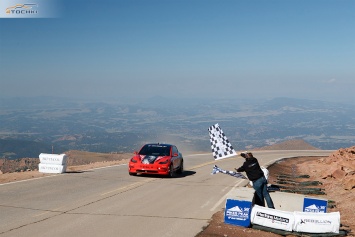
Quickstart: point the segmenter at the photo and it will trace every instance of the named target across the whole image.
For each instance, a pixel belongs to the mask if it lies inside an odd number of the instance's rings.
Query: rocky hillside
[[[19,172],[32,170],[36,170],[38,169],[39,159],[33,158],[23,158],[21,159],[17,159],[13,160],[7,159],[0,159],[0,174],[3,173]]]
[[[342,186],[345,190],[350,190],[355,188],[355,146],[347,148],[342,148],[332,153],[329,157],[323,158],[318,161],[316,165],[308,167],[314,169],[308,172],[316,174],[321,171],[321,173],[317,175],[322,179],[335,180],[340,182]],[[290,140],[281,143],[259,148],[254,150],[317,150],[318,148],[314,147],[307,143],[303,140]]]
[[[355,146],[352,147],[339,149],[330,155],[330,156],[319,161],[319,166],[324,166],[326,167],[321,174],[321,179],[334,179],[342,182],[342,187],[346,190],[350,190],[355,188]]]

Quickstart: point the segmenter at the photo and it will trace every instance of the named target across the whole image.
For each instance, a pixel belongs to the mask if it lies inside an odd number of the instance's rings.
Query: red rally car
[[[166,175],[164,176],[173,177],[175,173],[181,174],[183,171],[183,163],[184,163],[182,154],[180,153],[175,145],[167,144],[162,144],[156,143],[154,144],[147,144],[142,147],[139,152],[134,152],[135,155],[130,159],[128,169],[130,175],[145,174]]]

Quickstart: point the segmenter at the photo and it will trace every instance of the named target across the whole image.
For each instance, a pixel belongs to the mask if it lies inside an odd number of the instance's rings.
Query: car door
[[[180,165],[180,159],[178,150],[176,146],[172,146],[172,157],[174,169],[178,168]],[[176,154],[178,154],[178,156],[173,156]]]

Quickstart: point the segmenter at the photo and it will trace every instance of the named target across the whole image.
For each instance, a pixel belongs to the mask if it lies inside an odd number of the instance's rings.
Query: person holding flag
[[[251,152],[245,151],[247,152],[242,152],[240,155],[245,158],[245,161],[241,167],[234,169],[238,172],[245,172],[249,180],[252,181],[254,190],[261,201],[265,199],[268,207],[274,209],[274,204],[272,200],[270,195],[267,190],[267,181],[257,159],[255,158]]]

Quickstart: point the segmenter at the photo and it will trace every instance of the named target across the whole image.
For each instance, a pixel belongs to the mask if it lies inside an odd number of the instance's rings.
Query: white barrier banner
[[[62,165],[48,164],[44,164],[40,163],[39,166],[39,172],[44,173],[64,173],[66,170],[66,165]]]
[[[267,208],[256,205],[252,208],[251,217],[251,223],[276,229],[279,229],[287,231],[292,231],[292,229],[294,221],[294,216],[292,212],[288,212],[274,209]]]
[[[295,221],[294,222],[293,230],[297,232],[318,233],[339,233],[340,223],[340,214],[339,212],[327,213],[320,213],[300,212],[294,212]]]
[[[39,155],[40,163],[45,164],[52,164],[61,165],[65,165],[67,160],[67,156],[64,154],[50,154],[42,153]]]

